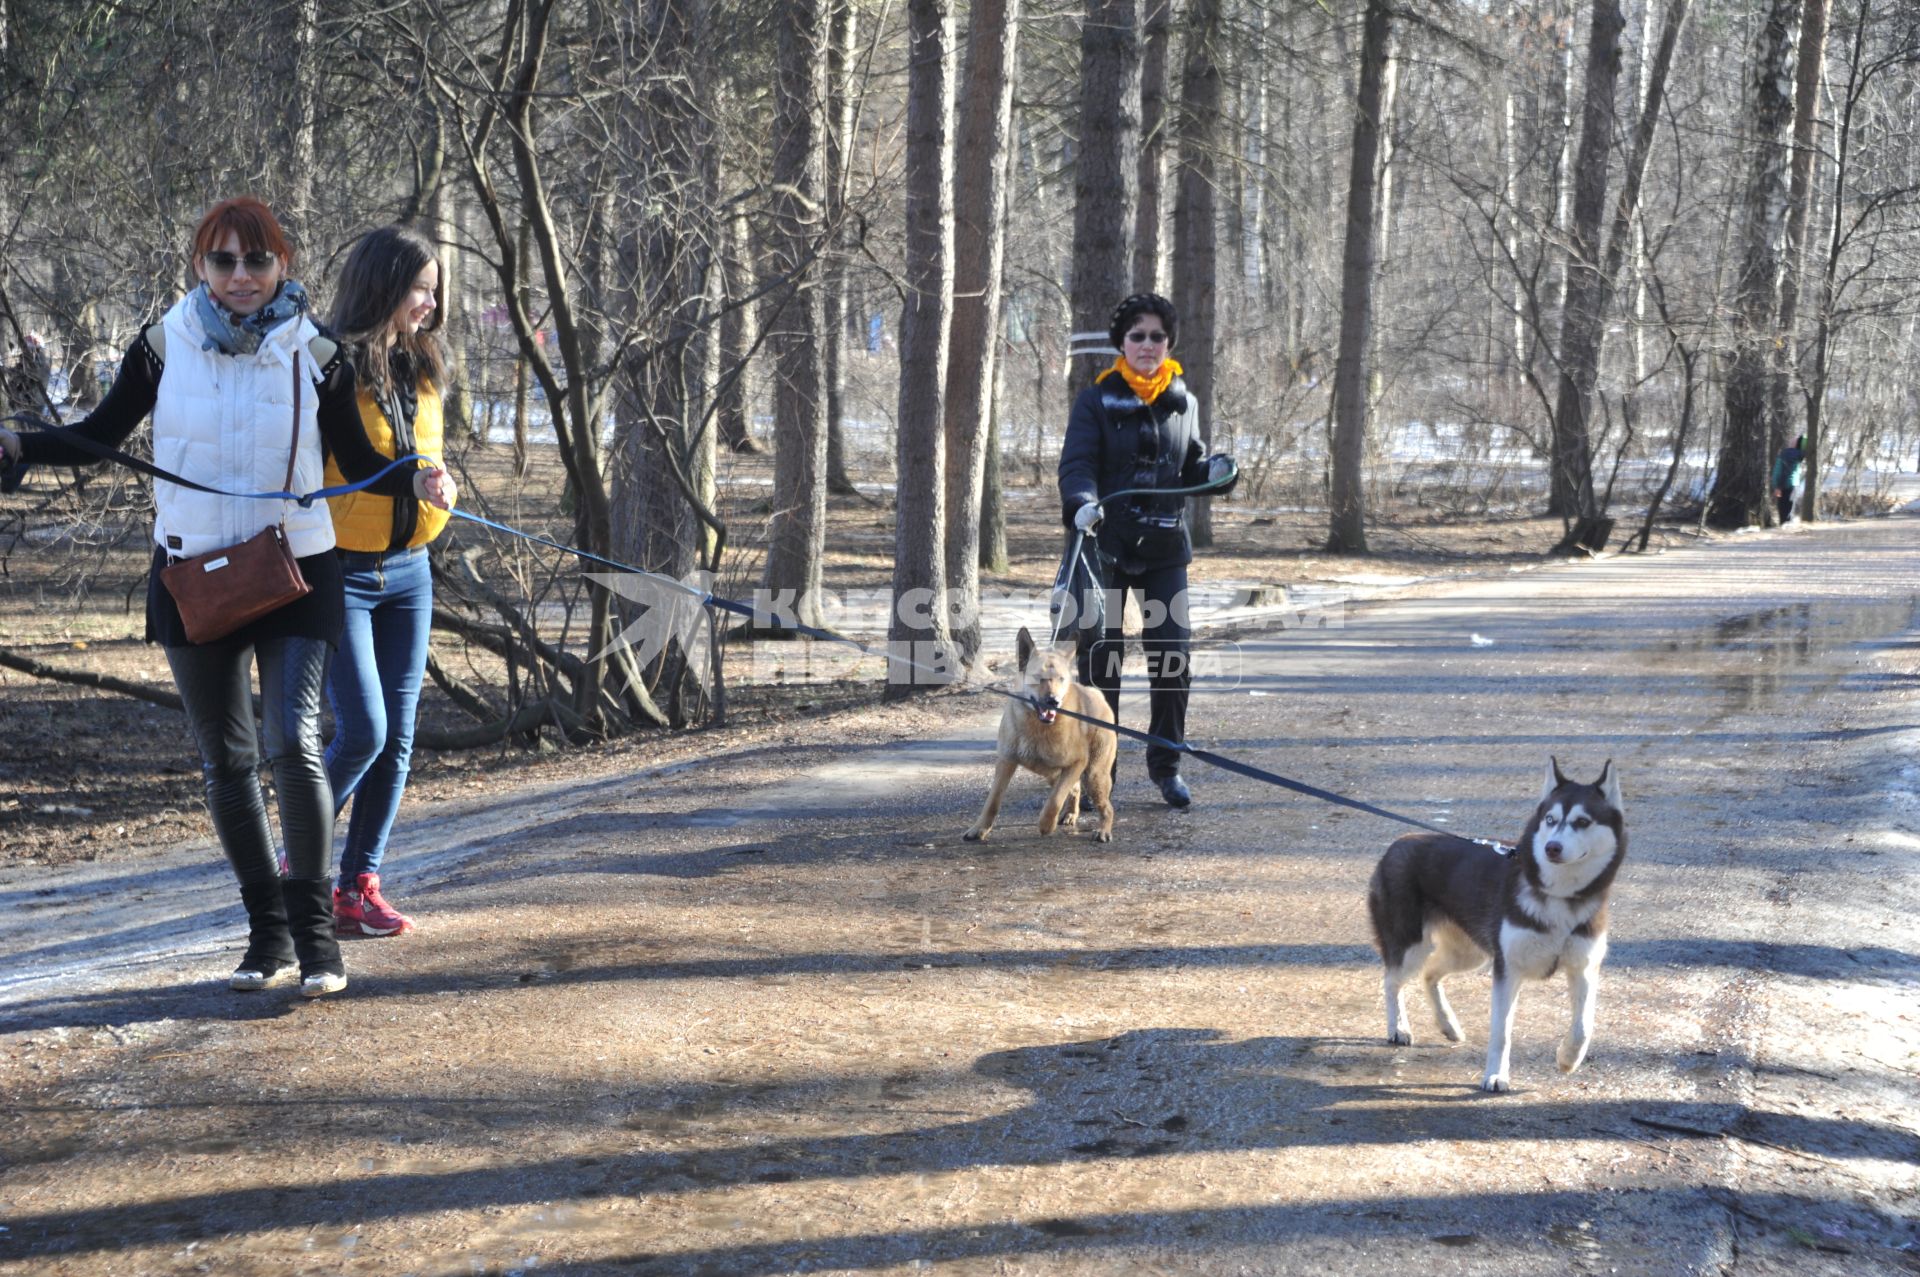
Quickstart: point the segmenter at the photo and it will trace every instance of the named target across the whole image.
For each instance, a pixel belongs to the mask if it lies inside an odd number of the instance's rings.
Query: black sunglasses
[[[268,270],[276,260],[276,254],[269,251],[257,250],[238,255],[227,250],[210,250],[203,254],[203,260],[213,273],[230,276],[238,265],[244,264],[250,275],[259,275]]]

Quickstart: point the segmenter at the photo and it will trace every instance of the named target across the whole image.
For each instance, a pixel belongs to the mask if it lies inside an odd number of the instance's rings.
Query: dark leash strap
[[[1289,790],[1327,803],[1346,807],[1419,829],[1505,850],[1509,845],[1494,840],[1475,838],[1275,773],[1184,742],[1175,742],[1151,733],[1041,702],[1024,694],[1003,692],[1007,696],[1025,703],[1037,710],[1052,709],[1055,713],[1194,758],[1226,771]]]
[[[1056,706],[1045,706],[1023,693],[991,686],[986,690],[1036,709],[1053,708],[1056,713],[1152,745],[1156,745],[1199,760],[1209,765],[1331,804],[1346,807],[1422,830],[1458,838],[1465,835],[1193,746]],[[663,586],[697,599],[701,604],[751,619],[759,615],[751,605],[692,587],[683,582],[455,508],[450,515],[624,573],[646,577]],[[17,415],[8,420],[24,420],[87,451],[171,483],[222,496],[290,500],[306,505],[319,498],[360,489],[404,462],[423,459],[412,455],[395,460],[378,474],[358,484],[301,495],[288,492],[249,494],[232,493],[194,483],[64,428]],[[943,673],[886,651],[878,651],[845,635],[795,621],[783,621],[779,630],[847,646],[892,663],[935,675]],[[1225,484],[1204,484],[1181,492],[1202,492]],[[1111,494],[1103,501],[1136,494],[1138,490]],[[1468,838],[1473,842],[1504,848],[1493,840]],[[1077,540],[1072,551],[1076,555],[1082,546]],[[9,472],[25,468],[15,464]]]
[[[409,454],[396,458],[371,477],[355,483],[323,488],[304,495],[287,490],[274,492],[240,493],[202,484],[166,470],[143,459],[94,440],[67,427],[59,426],[25,414],[13,414],[4,420],[31,426],[37,431],[58,439],[105,461],[110,461],[163,482],[205,493],[230,498],[291,501],[309,508],[315,501],[359,491],[371,485],[402,465],[428,459],[416,454]],[[0,483],[11,482],[0,491],[13,491],[29,467],[17,462],[0,473]],[[290,465],[286,482],[291,485],[292,469]]]

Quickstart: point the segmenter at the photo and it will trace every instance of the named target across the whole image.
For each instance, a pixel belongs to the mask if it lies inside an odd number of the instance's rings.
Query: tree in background
[[[1140,0],[1088,0],[1082,28],[1077,149],[1075,153],[1071,294],[1071,322],[1075,334],[1105,335],[1112,306],[1135,290],[1131,283],[1131,234],[1138,197],[1138,164],[1140,144]],[[1091,384],[1104,365],[1102,359],[1087,356],[1069,368],[1069,394]]]
[[[947,472],[945,404],[954,285],[953,176],[954,83],[953,60],[954,23],[951,0],[909,0],[909,68],[906,143],[905,293],[901,310],[896,469],[895,552],[889,650],[932,668],[931,673],[895,663],[890,670],[885,695],[894,699],[956,674],[947,606]]]
[[[1187,389],[1196,399],[1203,442],[1215,434],[1216,261],[1216,154],[1220,144],[1221,68],[1216,56],[1221,24],[1221,0],[1188,0],[1185,51],[1178,130],[1178,186],[1174,217],[1173,300],[1180,319],[1178,357]],[[1196,548],[1213,545],[1211,499],[1199,496],[1190,502],[1191,537]]]
[[[1357,97],[1354,108],[1342,273],[1338,356],[1335,367],[1332,405],[1333,435],[1328,550],[1340,553],[1367,552],[1365,499],[1362,479],[1369,401],[1366,358],[1371,342],[1374,299],[1377,167],[1385,70],[1392,53],[1391,7],[1386,0],[1369,0],[1364,14]]]
[[[946,505],[945,582],[950,601],[951,635],[962,667],[971,667],[981,653],[979,577],[983,514],[989,483],[997,489],[999,477],[987,472],[1001,331],[1009,138],[1021,0],[973,0],[963,81],[970,88],[958,123],[954,219],[955,265],[952,326],[945,401]]]
[[[1717,528],[1735,528],[1763,523],[1770,511],[1768,405],[1788,202],[1788,128],[1792,120],[1795,50],[1802,0],[1770,0],[1756,40],[1749,79],[1748,165],[1741,225],[1742,256],[1736,287],[1734,346],[1725,391],[1725,424],[1719,456],[1718,476],[1708,506],[1707,521]]]

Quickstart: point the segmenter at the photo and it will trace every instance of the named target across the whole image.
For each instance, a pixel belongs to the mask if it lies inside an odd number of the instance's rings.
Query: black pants
[[[1107,624],[1101,638],[1079,650],[1079,671],[1082,682],[1102,691],[1118,722],[1121,675],[1125,647],[1122,626],[1125,601],[1129,594],[1139,597],[1144,624],[1142,639],[1148,666],[1150,693],[1150,733],[1172,742],[1185,742],[1184,728],[1191,676],[1189,659],[1190,625],[1187,595],[1188,581],[1186,564],[1157,568],[1135,574],[1123,572],[1109,563],[1105,574]],[[1155,781],[1179,772],[1180,753],[1161,745],[1147,746],[1148,775]]]
[[[319,703],[330,645],[314,638],[274,638],[252,645],[219,643],[165,648],[202,761],[208,808],[222,846],[241,884],[277,881],[280,875],[259,777],[259,735],[263,735],[288,856],[288,877],[300,879],[326,878],[331,854],[333,803],[319,733]],[[264,733],[257,732],[251,697],[252,672],[257,656]]]
[[[1776,498],[1779,522],[1784,525],[1790,518],[1794,502],[1793,495],[1789,492]]]

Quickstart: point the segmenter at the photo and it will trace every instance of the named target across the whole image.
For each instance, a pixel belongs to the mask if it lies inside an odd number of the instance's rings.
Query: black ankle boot
[[[249,938],[246,953],[229,980],[229,987],[237,991],[252,991],[283,984],[294,978],[296,957],[280,881],[241,884],[240,893],[249,919]]]
[[[344,989],[347,983],[344,966],[335,934],[332,904],[332,882],[327,879],[289,879],[282,880],[281,887],[293,945],[298,957],[304,997],[317,997]]]

